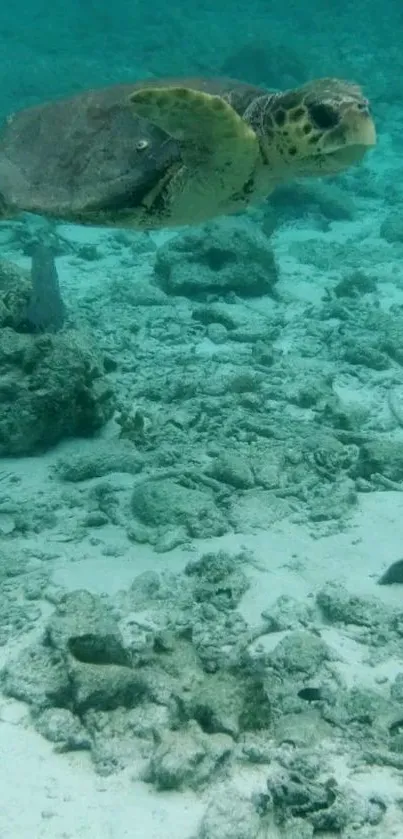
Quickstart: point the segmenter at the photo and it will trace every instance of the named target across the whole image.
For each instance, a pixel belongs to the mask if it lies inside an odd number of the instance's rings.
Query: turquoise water
[[[145,3],[56,2],[1,9],[0,168],[0,725],[0,839],[401,839],[403,835],[403,632],[402,628],[403,398],[403,231],[401,171],[403,10],[398,2],[310,3]],[[226,101],[232,147],[217,152],[220,122],[211,120],[213,143],[200,133],[207,112],[199,110],[191,146],[166,134],[167,125],[129,122],[127,103],[132,84],[164,76],[216,78],[226,76],[273,94],[329,77],[361,85],[344,118],[350,87],[335,101],[314,100],[342,132],[336,143],[350,143],[355,124],[367,137],[354,165],[324,178],[291,176],[288,156],[281,185],[248,203],[262,146],[268,169],[279,172],[261,125],[239,106],[238,114],[259,133],[248,157],[236,131],[244,130]],[[192,218],[211,178],[211,199],[226,198],[203,224]],[[165,211],[172,183],[182,196],[182,227]],[[158,224],[130,224],[131,212],[142,206]],[[111,86],[111,92],[89,103],[88,91]],[[201,177],[187,184],[202,149]],[[226,212],[228,170],[232,172],[231,214]],[[250,166],[250,177],[237,180],[240,166]],[[113,85],[128,84],[116,101]],[[50,101],[49,110],[26,111]]]

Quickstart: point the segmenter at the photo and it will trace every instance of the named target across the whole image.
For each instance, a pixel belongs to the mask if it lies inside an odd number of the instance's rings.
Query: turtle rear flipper
[[[153,123],[179,141],[184,166],[158,195],[159,213],[160,219],[170,219],[170,223],[186,224],[188,219],[196,221],[211,217],[222,208],[224,212],[232,200],[237,201],[245,186],[253,176],[259,156],[259,143],[255,133],[225,100],[218,96],[184,87],[147,87],[133,92],[129,98],[135,113]]]

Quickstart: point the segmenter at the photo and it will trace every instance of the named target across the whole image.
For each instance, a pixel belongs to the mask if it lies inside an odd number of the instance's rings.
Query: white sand
[[[150,787],[130,778],[130,770],[108,778],[96,777],[87,753],[54,754],[51,745],[32,730],[25,705],[10,700],[0,699],[0,784],[2,804],[0,811],[0,835],[1,839],[141,839],[191,839],[206,803],[191,793],[169,794],[155,793]],[[320,539],[311,538],[307,528],[283,522],[270,532],[243,536],[230,535],[194,545],[197,551],[220,546],[236,551],[241,547],[252,549],[258,567],[248,570],[253,584],[243,600],[242,611],[252,624],[258,622],[261,610],[269,607],[280,594],[287,593],[305,602],[325,580],[339,580],[355,591],[375,595],[387,603],[400,605],[401,587],[378,587],[375,580],[387,566],[402,555],[403,494],[395,493],[375,493],[362,496],[351,526],[345,533]],[[129,547],[121,557],[100,557],[99,545],[85,548],[85,558],[78,559],[75,546],[64,543],[64,558],[56,560],[53,578],[56,584],[71,588],[84,587],[96,592],[112,592],[129,584],[136,574],[148,568],[180,571],[193,554],[178,549],[166,555],[156,554],[147,546]],[[373,668],[365,664],[362,646],[343,638],[342,633],[330,628],[324,637],[340,656],[340,666],[349,683],[372,685],[382,676],[392,680],[398,669],[403,670],[403,661],[386,661]],[[390,770],[375,768],[373,773],[349,774],[351,786],[385,792],[387,799],[399,793],[403,798],[403,780]],[[382,833],[382,839],[401,835],[391,813],[387,832]],[[108,536],[100,535],[103,548],[107,546]],[[23,460],[14,465],[21,473]],[[5,660],[9,651],[3,649],[1,659]],[[36,479],[40,488],[40,469]],[[9,463],[9,471],[13,471],[14,463]],[[58,536],[52,530],[52,540]]]

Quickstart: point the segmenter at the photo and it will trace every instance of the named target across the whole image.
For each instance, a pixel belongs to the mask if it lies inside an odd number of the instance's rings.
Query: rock
[[[212,773],[229,757],[234,743],[231,738],[222,734],[205,735],[199,728],[196,723],[189,723],[187,729],[180,731],[170,731],[163,735],[161,742],[157,746],[144,775],[144,780],[154,783],[159,790],[176,790],[188,787],[196,789],[211,779]]]
[[[47,626],[47,638],[50,645],[64,655],[68,654],[78,662],[96,665],[105,665],[130,666],[130,657],[124,646],[117,622],[113,618],[111,612],[101,598],[85,590],[78,590],[66,595],[56,609]]]
[[[351,342],[351,344],[346,343],[346,348],[343,356],[344,360],[350,364],[369,368],[375,370],[383,370],[388,369],[391,365],[390,359],[386,353],[380,351],[378,347],[374,345],[371,341],[366,341],[363,339],[359,344]]]
[[[323,663],[331,658],[330,652],[326,644],[318,637],[312,633],[300,631],[294,631],[286,635],[275,647],[270,657],[272,665],[284,675],[302,673],[306,676],[313,676]]]
[[[56,750],[60,752],[82,749],[88,749],[90,746],[90,740],[86,732],[78,718],[72,714],[71,710],[59,708],[53,708],[44,710],[35,720],[35,726],[38,732],[48,740],[55,744]]]
[[[238,605],[242,597],[249,588],[250,583],[241,566],[245,558],[242,553],[233,558],[223,551],[203,554],[201,558],[193,562],[188,563],[185,569],[185,574],[192,578],[192,593],[197,602],[204,602],[216,605],[221,611],[235,609]]]
[[[58,477],[62,480],[76,483],[104,476],[114,472],[136,474],[143,469],[143,460],[133,446],[123,441],[109,441],[97,441],[96,446],[91,446],[91,450],[87,452],[83,450],[76,454],[69,454],[68,458],[62,457],[57,462],[55,470]]]
[[[203,538],[223,534],[227,528],[221,514],[215,505],[214,498],[211,491],[186,487],[171,479],[163,479],[156,481],[150,480],[137,484],[133,492],[131,503],[133,513],[137,516],[142,524],[157,527],[184,526],[189,536]]]
[[[235,453],[230,453],[224,452],[213,462],[209,470],[209,474],[217,480],[230,485],[238,489],[248,489],[254,486],[254,477],[246,456]]]
[[[208,324],[207,331],[207,336],[212,343],[216,344],[220,344],[225,343],[228,338],[228,332],[226,328],[222,323],[213,323]]]
[[[357,502],[357,493],[354,481],[347,477],[341,477],[330,483],[323,483],[314,488],[309,498],[309,515],[311,520],[318,522],[341,518],[350,512]]]
[[[49,708],[53,706],[67,708],[71,702],[72,697],[71,686],[62,656],[50,648],[39,644],[22,651],[16,659],[8,664],[3,672],[2,689],[5,695],[23,701],[37,709]]]
[[[141,778],[144,770],[155,749],[155,741],[162,736],[163,730],[169,727],[169,715],[166,707],[146,704],[131,709],[118,708],[108,712],[102,711],[91,711],[85,715],[85,722],[91,741],[91,757],[97,773],[103,776],[108,776],[129,767],[132,780]]]
[[[223,295],[232,292],[245,297],[250,297],[273,293],[274,287],[278,279],[278,273],[272,249],[263,233],[242,221],[227,220],[210,223],[200,230],[180,234],[167,242],[158,250],[154,269],[156,281],[167,294],[188,296],[195,298],[213,294]]]
[[[289,222],[294,219],[298,220],[305,215],[319,214],[328,222],[347,220],[352,220],[356,212],[355,204],[349,193],[335,184],[316,180],[306,182],[302,181],[281,186],[270,196],[270,200],[267,204],[268,209],[274,211],[277,219],[277,225],[285,220]]]
[[[336,285],[334,289],[334,292],[337,298],[359,297],[363,295],[376,292],[377,288],[377,284],[375,280],[360,270],[357,270],[345,275]]]
[[[395,701],[403,704],[403,672],[399,672],[391,686],[390,691],[391,698]]]
[[[148,685],[141,672],[130,668],[111,664],[97,665],[79,662],[70,658],[67,663],[67,670],[72,690],[74,711],[80,716],[90,710],[101,711],[108,711],[120,707],[129,709],[137,706],[147,697]]]
[[[393,729],[393,721],[397,720],[399,725],[401,718],[401,709],[399,704],[388,698],[368,688],[354,687],[352,689],[343,691],[338,693],[336,702],[327,708],[326,715],[327,720],[332,724],[342,728],[354,726],[358,727],[374,736],[376,732],[380,732],[383,740],[386,731]]]
[[[386,240],[389,244],[397,244],[403,242],[403,216],[395,212],[388,214],[382,223],[380,229],[380,236]]]
[[[399,584],[403,584],[403,559],[401,559],[391,564],[381,577],[378,582],[381,585]]]
[[[331,623],[342,623],[373,628],[377,626],[387,627],[390,623],[392,617],[386,606],[374,597],[365,597],[350,593],[341,585],[334,583],[328,583],[318,592],[316,601],[325,619]]]
[[[185,719],[196,720],[202,729],[209,734],[224,733],[237,740],[241,732],[241,717],[245,704],[245,693],[244,686],[239,678],[232,674],[219,671],[216,673],[212,673],[195,685],[193,690],[183,691],[181,698],[181,705]]]
[[[313,826],[306,822],[305,820],[297,818],[296,819],[292,818],[293,819],[288,820],[285,828],[284,839],[313,839],[314,835],[314,831]]]
[[[66,437],[91,435],[112,417],[114,407],[113,391],[105,376],[101,360],[96,352],[80,334],[72,331],[51,335],[19,334],[9,327],[0,329],[0,402],[2,407],[0,419],[0,456],[12,456],[31,455],[49,448]]]
[[[270,775],[267,782],[268,790],[272,798],[276,815],[280,822],[293,818],[304,818],[310,822],[312,817],[318,810],[323,811],[327,814],[337,799],[336,790],[324,780],[314,777],[319,775],[317,768],[308,758],[305,762],[302,758],[299,767],[289,773],[284,770]]]
[[[292,743],[295,748],[302,749],[311,749],[320,745],[323,740],[327,740],[331,738],[333,733],[332,725],[323,719],[316,707],[304,712],[287,713],[279,719],[274,727],[274,734],[276,742],[280,745],[286,743]]]
[[[260,833],[260,818],[255,804],[245,796],[241,796],[238,789],[228,787],[215,790],[214,796],[208,805],[197,834],[197,839],[256,839]]]
[[[368,479],[375,473],[379,473],[390,480],[398,482],[403,480],[403,441],[388,439],[378,439],[362,444],[360,450],[360,454],[358,466],[358,472],[361,477]]]
[[[0,259],[0,329],[7,327],[17,331],[25,331],[27,327],[27,315],[32,289],[30,276],[30,272],[19,267],[12,262],[4,259]]]

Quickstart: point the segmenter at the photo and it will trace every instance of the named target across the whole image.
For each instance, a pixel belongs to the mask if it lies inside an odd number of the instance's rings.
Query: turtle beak
[[[340,169],[346,168],[362,160],[368,151],[376,145],[377,139],[375,125],[366,99],[359,102],[351,102],[343,110],[340,121],[336,127],[325,136],[322,150],[327,157],[337,163]]]
[[[349,145],[355,145],[367,148],[374,147],[377,141],[376,128],[370,112],[368,99],[360,103],[354,103],[344,112],[342,122]]]

